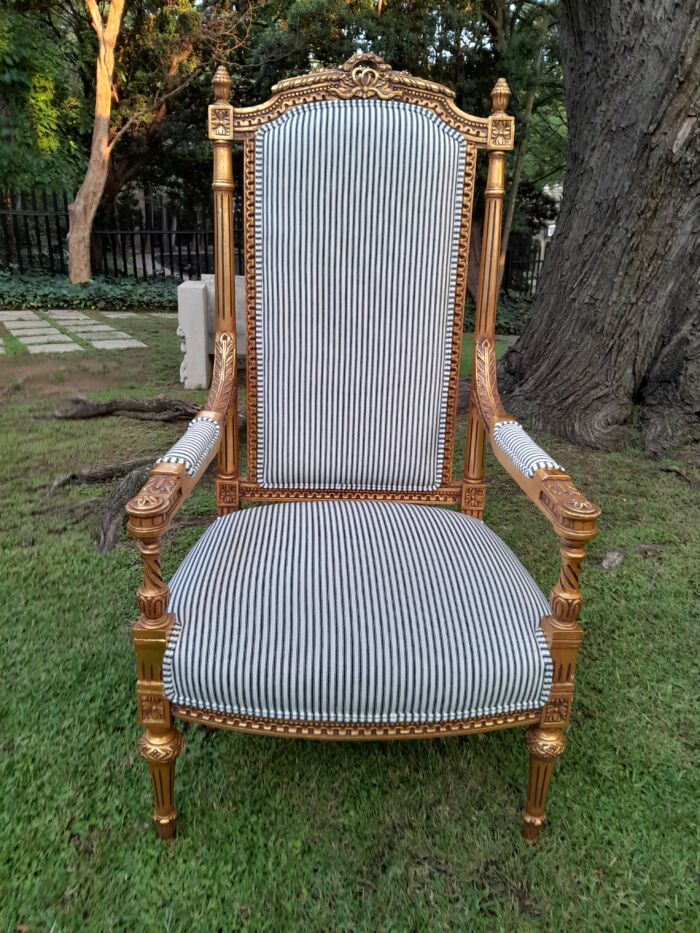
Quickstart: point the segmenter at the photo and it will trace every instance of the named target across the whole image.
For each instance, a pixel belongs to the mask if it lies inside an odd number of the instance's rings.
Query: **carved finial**
[[[497,113],[504,112],[507,108],[511,96],[511,92],[507,82],[504,78],[499,78],[491,92],[492,106],[492,112]]]
[[[212,81],[214,92],[214,96],[217,101],[228,102],[230,97],[232,85],[229,73],[225,66],[219,65],[217,68]]]

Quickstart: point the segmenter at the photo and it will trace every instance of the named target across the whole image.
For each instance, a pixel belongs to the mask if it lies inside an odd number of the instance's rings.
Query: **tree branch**
[[[186,79],[166,93],[161,95],[156,95],[152,105],[131,115],[115,134],[112,139],[109,145],[109,151],[111,152],[119,141],[129,130],[133,125],[145,116],[155,111],[167,101],[181,92],[192,83],[197,76],[202,72],[203,66],[200,65],[195,68]]]

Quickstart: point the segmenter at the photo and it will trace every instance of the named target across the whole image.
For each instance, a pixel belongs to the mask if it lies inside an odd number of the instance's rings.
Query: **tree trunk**
[[[532,416],[535,426],[605,450],[623,444],[635,424],[643,429],[648,453],[656,453],[700,437],[700,335],[698,297],[700,286],[700,176],[696,163],[700,142],[698,111],[700,91],[700,25],[692,3],[663,0],[620,0],[615,4],[585,0],[562,0],[560,12],[561,49],[569,127],[567,169],[561,211],[530,318],[519,342],[503,360],[503,386],[514,412]]]
[[[111,111],[113,91],[114,53],[126,0],[111,0],[105,25],[96,0],[87,0],[87,5],[98,42],[98,52],[96,70],[96,85],[95,112],[90,156],[85,177],[73,203],[69,207],[69,277],[71,282],[78,283],[89,281],[91,274],[90,248],[93,220],[100,201],[107,177],[111,150],[110,135]]]

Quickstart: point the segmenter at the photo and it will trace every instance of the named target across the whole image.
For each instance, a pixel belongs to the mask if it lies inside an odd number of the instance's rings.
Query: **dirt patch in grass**
[[[69,361],[50,356],[12,357],[0,363],[0,391],[6,395],[18,393],[24,396],[43,397],[60,397],[91,393],[119,387],[126,381],[138,378],[143,373],[144,351],[123,352],[121,357],[115,358],[113,354],[104,357],[83,355],[81,359],[74,358]]]

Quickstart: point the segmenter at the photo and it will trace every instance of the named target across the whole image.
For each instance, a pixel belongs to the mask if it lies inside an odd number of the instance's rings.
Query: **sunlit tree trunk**
[[[110,153],[110,129],[113,92],[114,54],[126,0],[111,0],[106,23],[103,19],[96,0],[87,0],[87,6],[98,41],[98,53],[97,57],[95,111],[90,156],[85,177],[73,203],[69,207],[69,276],[72,283],[87,282],[91,277],[90,245],[93,221],[102,196],[108,173]]]

